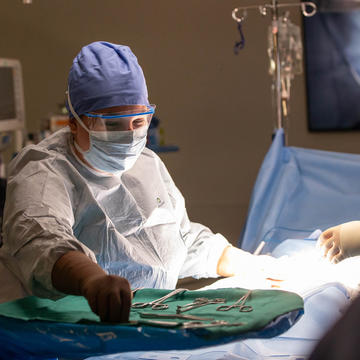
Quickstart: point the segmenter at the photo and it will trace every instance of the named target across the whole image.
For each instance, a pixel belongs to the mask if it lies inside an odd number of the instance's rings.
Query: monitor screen
[[[310,131],[325,131],[360,130],[360,40],[359,36],[360,28],[360,1],[349,1],[345,2],[339,0],[325,1],[319,1],[320,6],[316,16],[304,18],[304,33],[307,93],[308,115],[308,127]],[[346,11],[357,6],[358,11]]]
[[[15,97],[14,84],[14,76],[12,67],[0,67],[0,121],[2,120],[15,119],[16,117]]]
[[[16,151],[19,151],[23,145],[23,133],[25,126],[25,114],[24,97],[21,65],[19,60],[13,59],[0,58],[0,133],[14,133],[14,146]]]

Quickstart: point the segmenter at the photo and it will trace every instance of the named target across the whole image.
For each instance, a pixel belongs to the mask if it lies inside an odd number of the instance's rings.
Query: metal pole
[[[275,70],[274,74],[275,80],[274,88],[275,93],[276,115],[276,128],[278,129],[283,127],[283,118],[281,98],[281,68],[280,59],[279,38],[278,15],[278,5],[277,0],[272,0],[272,5],[271,9],[272,17],[272,31],[274,51],[275,61]]]

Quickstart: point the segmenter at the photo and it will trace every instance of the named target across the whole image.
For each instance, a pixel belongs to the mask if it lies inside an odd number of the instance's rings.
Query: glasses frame
[[[147,106],[149,110],[145,112],[134,113],[130,112],[131,110],[125,111],[129,113],[124,114],[124,113],[120,112],[122,113],[105,114],[97,113],[84,113],[84,115],[91,118],[95,118],[99,117],[103,119],[112,119],[117,118],[132,117],[137,116],[154,114],[155,112],[156,105],[150,104],[152,105]]]

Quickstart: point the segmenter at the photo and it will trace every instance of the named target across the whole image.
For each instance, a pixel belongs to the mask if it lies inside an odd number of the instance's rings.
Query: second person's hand
[[[324,257],[326,257],[330,262],[336,263],[348,257],[360,255],[360,221],[352,221],[350,222],[344,223],[330,228],[324,231],[320,236],[317,242],[317,246],[322,252]]]

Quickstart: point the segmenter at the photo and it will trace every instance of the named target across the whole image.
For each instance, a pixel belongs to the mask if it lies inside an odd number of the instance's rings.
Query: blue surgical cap
[[[68,79],[68,88],[71,102],[73,107],[78,115],[88,112],[114,106],[129,105],[149,105],[147,88],[143,72],[138,62],[136,57],[128,46],[114,44],[106,42],[94,42],[82,48],[80,52],[75,58],[71,67]]]

